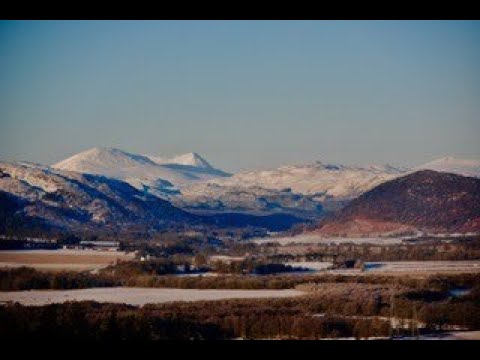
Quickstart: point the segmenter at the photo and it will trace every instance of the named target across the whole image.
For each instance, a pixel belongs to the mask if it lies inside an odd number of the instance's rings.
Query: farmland
[[[253,239],[251,240],[258,244],[273,243],[281,245],[296,244],[305,244],[309,245],[314,244],[331,244],[335,245],[344,244],[365,244],[388,245],[401,244],[404,239],[399,237],[363,237],[355,238],[347,237],[349,238],[337,237],[325,237],[315,234],[301,234],[303,235],[279,237],[272,237]]]
[[[120,260],[130,260],[134,257],[133,253],[128,253],[117,251],[72,250],[65,250],[36,250],[0,251],[0,268],[8,268],[25,266],[34,268],[38,270],[60,271],[64,270],[77,271],[95,270],[100,269],[115,263]]]
[[[101,288],[74,290],[35,290],[16,292],[0,292],[0,303],[13,302],[17,302],[24,305],[33,305],[37,306],[55,303],[63,303],[67,301],[92,301],[110,303],[115,303],[141,306],[151,303],[167,303],[177,301],[206,301],[230,299],[276,298],[280,298],[303,295],[303,292],[291,289],[281,290],[225,290],[179,289],[165,288],[159,289],[145,288],[117,287],[115,288]]]

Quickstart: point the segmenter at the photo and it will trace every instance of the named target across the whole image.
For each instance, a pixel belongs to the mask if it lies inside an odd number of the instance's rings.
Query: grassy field
[[[8,268],[26,266],[34,268],[38,270],[57,271],[69,270],[74,271],[80,271],[100,269],[112,264],[119,260],[130,260],[134,257],[133,253],[126,254],[125,252],[112,251],[76,250],[65,250],[30,250],[8,251],[0,251],[0,268]]]

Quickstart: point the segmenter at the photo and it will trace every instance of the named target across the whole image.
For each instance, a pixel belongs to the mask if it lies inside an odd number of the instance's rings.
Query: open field
[[[283,246],[291,244],[332,244],[336,245],[343,244],[365,244],[386,245],[401,244],[404,239],[400,237],[384,238],[379,237],[365,238],[324,237],[314,234],[307,234],[303,235],[282,237],[277,237],[257,238],[250,240],[258,244],[272,243],[276,243]]]
[[[443,336],[428,335],[422,336],[419,338],[422,340],[432,340],[436,339],[445,340],[480,340],[480,331],[458,331],[456,332],[450,332],[446,334]]]
[[[420,335],[417,340],[480,340],[480,331],[449,331],[447,332],[434,333],[428,334]],[[415,340],[415,337],[402,337],[394,339],[392,340]]]
[[[245,256],[236,256],[218,255],[212,255],[214,256],[210,256],[209,259],[211,261],[219,261],[228,262],[237,261],[241,261],[245,259]]]
[[[377,262],[365,263],[365,272],[400,272],[404,273],[429,272],[441,273],[470,272],[480,272],[480,261],[401,261],[397,262]]]
[[[341,269],[327,270],[326,272],[331,274],[353,276],[366,276],[376,274],[397,276],[414,275],[447,274],[472,273],[480,273],[480,261],[399,261],[397,262],[375,262],[365,263],[365,270],[359,269]]]
[[[35,268],[39,270],[67,270],[78,271],[93,270],[102,268],[112,264],[119,260],[132,260],[135,254],[116,251],[77,250],[62,250],[28,250],[0,251],[0,268],[4,267],[8,268],[25,266]]]
[[[420,335],[417,340],[480,340],[480,331],[454,331],[450,332],[445,332]],[[376,336],[367,338],[366,340],[386,340],[391,339],[387,336]],[[343,338],[326,338],[320,340],[356,340],[356,337],[345,337]],[[415,340],[418,338],[412,337],[402,337],[398,338],[394,338],[393,340]]]
[[[94,288],[75,290],[37,290],[10,292],[0,292],[0,303],[10,302],[18,302],[23,305],[29,305],[38,306],[55,303],[63,303],[69,301],[92,301],[125,304],[141,306],[151,303],[165,303],[179,301],[195,301],[210,300],[233,299],[268,298],[280,298],[296,296],[304,294],[303,292],[291,289],[287,290],[212,290],[190,289],[180,289],[164,288],[160,289],[144,288],[130,288],[117,287],[113,288]]]
[[[326,270],[332,267],[333,263],[332,262],[314,261],[300,261],[296,262],[288,262],[285,264],[294,267],[300,267],[314,271],[319,271]]]

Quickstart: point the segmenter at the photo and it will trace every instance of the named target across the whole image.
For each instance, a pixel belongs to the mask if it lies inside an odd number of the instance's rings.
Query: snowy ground
[[[419,336],[418,340],[480,340],[480,331],[450,331],[448,332],[432,334],[427,334]],[[405,338],[400,338],[395,340],[413,340],[416,338],[407,337]]]
[[[400,261],[398,262],[377,262],[365,263],[365,272],[470,272],[468,271],[476,272],[480,271],[480,261]]]
[[[214,256],[210,256],[209,259],[211,261],[220,261],[224,262],[241,261],[245,259],[245,257],[243,256],[237,256],[219,255],[212,255]]]
[[[39,290],[8,292],[0,292],[0,303],[10,302],[18,302],[24,305],[30,305],[39,306],[54,303],[62,303],[68,301],[91,301],[115,303],[122,303],[140,306],[151,303],[164,303],[178,301],[191,301],[233,299],[264,298],[280,298],[296,296],[304,294],[303,292],[291,289],[285,290],[234,290],[188,289],[158,288],[138,288],[118,287],[116,288],[95,288],[75,290]]]
[[[401,244],[404,238],[382,238],[378,237],[368,238],[343,238],[339,237],[331,238],[326,238],[319,235],[311,234],[306,235],[301,235],[285,237],[275,237],[259,238],[250,240],[258,244],[267,243],[277,243],[283,246],[290,244],[315,244],[319,243],[324,244],[347,244],[345,243],[360,244],[367,243],[371,244],[384,245]]]
[[[316,271],[326,270],[332,267],[334,263],[330,262],[312,261],[308,262],[288,262],[285,264],[294,267],[300,267]]]
[[[366,263],[367,269],[362,271],[362,269],[342,269],[326,270],[327,273],[338,275],[357,276],[380,273],[384,274],[400,276],[412,274],[431,274],[436,273],[440,274],[453,273],[473,273],[480,272],[480,261],[476,260],[477,261],[411,261],[389,262],[384,262]]]
[[[427,334],[419,336],[418,340],[480,340],[480,331],[454,331],[450,332],[446,332],[434,334]],[[325,338],[319,340],[357,340],[353,337],[343,337],[341,338]],[[371,337],[366,339],[360,339],[363,340],[389,340],[389,337]],[[417,340],[417,338],[413,337],[403,337],[397,338],[391,340]]]

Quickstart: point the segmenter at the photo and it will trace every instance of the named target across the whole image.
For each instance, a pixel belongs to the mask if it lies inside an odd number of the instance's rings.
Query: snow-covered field
[[[365,263],[365,271],[370,272],[471,272],[480,272],[480,261],[402,261],[400,262],[377,262]]]
[[[39,306],[54,303],[63,303],[67,301],[91,301],[115,303],[121,303],[139,306],[151,303],[164,303],[178,301],[192,301],[234,299],[265,298],[280,298],[296,296],[304,294],[303,292],[291,289],[285,290],[228,290],[194,289],[154,288],[141,288],[117,287],[115,288],[94,288],[74,290],[38,290],[7,292],[0,292],[0,303],[10,302],[18,302],[24,305],[28,305]]]
[[[480,331],[450,331],[446,332],[427,334],[421,335],[418,337],[419,340],[480,340]],[[417,338],[410,337],[404,337],[400,338],[393,339],[396,340],[414,340]]]
[[[212,255],[214,256],[210,256],[209,259],[211,261],[220,261],[224,262],[241,261],[245,259],[245,257],[243,256],[237,256],[219,255]]]
[[[332,262],[311,261],[308,262],[304,261],[306,262],[288,262],[285,264],[294,267],[300,267],[316,271],[326,270],[333,266]]]
[[[363,244],[365,243],[381,245],[386,245],[401,244],[404,238],[382,238],[378,237],[366,238],[344,238],[340,237],[330,238],[323,237],[315,234],[305,234],[301,235],[284,237],[272,237],[251,239],[253,240],[250,240],[258,244],[267,243],[277,243],[283,246],[290,244],[315,244],[319,243],[324,244],[334,244],[334,245],[350,243],[357,244]]]
[[[427,334],[419,336],[418,340],[480,340],[480,331],[451,331],[453,332],[448,332],[433,334]],[[341,338],[325,338],[319,340],[357,340],[353,337],[343,337]],[[388,340],[390,337],[371,337],[363,340]],[[413,337],[403,337],[399,338],[395,338],[392,340],[416,340],[417,338]]]
[[[473,273],[480,272],[480,261],[400,261],[398,262],[374,262],[366,263],[366,269],[364,270],[359,268],[353,269],[342,269],[326,270],[326,272],[330,274],[352,276],[359,276],[371,274],[384,274],[401,276],[409,274],[456,273]]]

